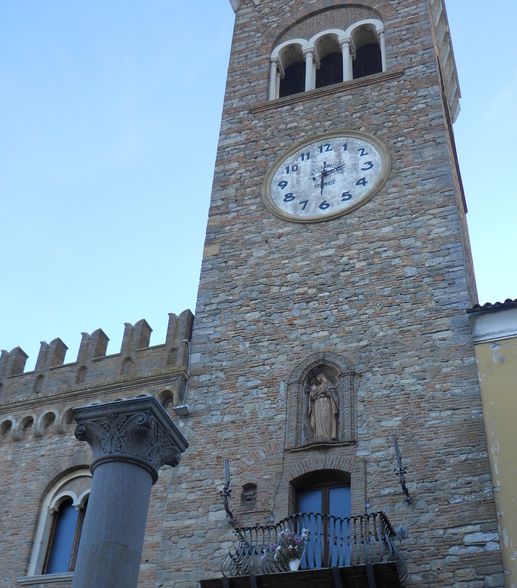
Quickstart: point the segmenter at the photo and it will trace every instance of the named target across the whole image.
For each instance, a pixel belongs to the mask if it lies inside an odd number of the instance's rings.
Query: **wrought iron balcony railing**
[[[405,572],[403,563],[397,551],[393,540],[395,533],[383,512],[347,517],[339,517],[314,513],[298,513],[290,516],[273,525],[250,527],[235,529],[239,541],[222,563],[222,574],[227,577],[268,574],[287,570],[275,558],[275,552],[281,530],[289,530],[301,534],[303,529],[308,530],[309,536],[302,555],[300,569],[315,569],[331,567],[346,567],[396,562],[400,578],[404,580]]]

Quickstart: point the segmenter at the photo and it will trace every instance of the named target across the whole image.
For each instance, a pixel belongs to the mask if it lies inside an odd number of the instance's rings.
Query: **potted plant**
[[[295,571],[299,569],[300,564],[305,546],[309,533],[308,529],[303,529],[300,535],[288,529],[280,531],[278,537],[278,541],[274,546],[274,561],[283,568],[287,570]]]

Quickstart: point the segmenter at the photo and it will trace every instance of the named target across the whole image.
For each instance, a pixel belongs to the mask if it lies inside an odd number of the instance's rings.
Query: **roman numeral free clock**
[[[388,150],[380,140],[368,135],[351,131],[343,131],[318,136],[296,145],[280,158],[272,167],[266,177],[263,187],[263,200],[268,209],[282,218],[296,222],[314,222],[327,220],[347,213],[368,202],[384,183],[390,171],[391,161]]]

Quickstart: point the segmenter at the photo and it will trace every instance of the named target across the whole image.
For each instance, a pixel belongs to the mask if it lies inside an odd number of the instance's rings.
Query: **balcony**
[[[298,588],[392,588],[401,587],[405,577],[405,569],[393,541],[395,534],[385,514],[379,512],[360,516],[342,517],[310,513],[300,513],[292,515],[273,525],[234,529],[239,541],[223,561],[221,569],[223,578],[200,581],[201,588],[286,588],[292,586]],[[310,531],[301,560],[300,571],[289,571],[275,560],[275,552],[280,532],[287,529],[300,534],[303,528]]]

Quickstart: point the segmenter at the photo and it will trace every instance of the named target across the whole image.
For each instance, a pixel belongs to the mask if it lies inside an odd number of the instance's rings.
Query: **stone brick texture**
[[[135,325],[126,324],[120,353],[106,356],[107,336],[101,331],[83,335],[77,361],[64,364],[64,352],[58,355],[60,366],[51,361],[53,348],[63,349],[63,343],[43,343],[34,372],[20,372],[18,358],[27,356],[18,347],[9,353],[3,352],[0,367],[1,394],[0,399],[0,479],[3,483],[0,498],[0,514],[2,522],[2,535],[0,539],[0,586],[17,586],[17,579],[27,575],[42,503],[48,488],[63,474],[76,468],[87,466],[91,461],[91,453],[86,443],[81,443],[73,437],[74,426],[70,414],[72,407],[146,395],[156,396],[173,416],[172,408],[183,402],[188,372],[188,350],[191,337],[193,315],[189,310],[178,315],[170,314],[165,344],[149,347],[150,326],[143,320]],[[142,567],[142,586],[152,586],[160,546],[162,525],[170,469],[164,468],[153,492]],[[43,588],[54,583],[30,584]],[[64,581],[59,585],[70,586],[70,582]]]
[[[190,405],[190,416],[177,421],[190,446],[177,469],[163,469],[153,492],[139,586],[194,588],[200,579],[218,576],[222,559],[236,540],[219,495],[224,483],[224,459],[230,460],[233,493],[230,503],[240,527],[286,517],[293,503],[290,481],[304,473],[326,468],[350,472],[353,513],[381,510],[408,535],[398,544],[408,567],[407,587],[502,587],[504,583],[473,346],[465,311],[476,302],[462,195],[439,77],[434,31],[427,0],[364,0],[359,5],[336,0],[242,0],[236,21],[190,356],[191,376],[186,394],[174,398]],[[392,154],[392,170],[384,186],[367,204],[347,215],[322,223],[296,225],[271,215],[261,200],[262,183],[269,168],[291,145],[315,135],[342,129],[366,132],[382,139]],[[385,23],[387,73],[267,104],[270,52],[282,39],[310,33],[311,28],[337,18],[339,29],[346,14],[375,14]],[[0,549],[0,582],[9,587],[26,573],[42,494],[58,473],[88,460],[87,450],[70,436],[51,432],[38,438],[28,432],[15,441],[9,431],[2,442],[1,479],[6,481],[0,502],[4,533]],[[355,442],[285,451],[289,376],[311,355],[330,353],[343,357],[357,375]],[[5,377],[1,423],[10,415],[19,420],[57,402],[74,405],[87,399],[111,400],[127,388],[127,396],[160,390],[177,371],[137,362],[121,378],[122,353],[115,368],[98,385],[94,376],[83,389],[70,378],[36,398],[30,374]],[[396,475],[392,435],[397,434],[413,504],[407,505]],[[240,490],[247,483],[257,484],[256,511],[240,512]],[[9,389],[14,385],[16,402],[9,403]]]

